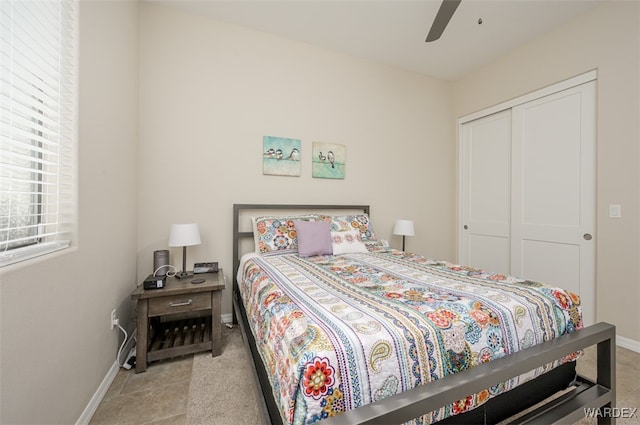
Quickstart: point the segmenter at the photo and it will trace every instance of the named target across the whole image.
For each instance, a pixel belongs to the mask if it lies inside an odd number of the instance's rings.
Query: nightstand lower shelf
[[[152,361],[194,353],[204,351],[211,350],[212,344],[212,325],[211,317],[201,317],[182,320],[164,322],[156,321],[150,330],[150,339],[147,355],[148,361]]]

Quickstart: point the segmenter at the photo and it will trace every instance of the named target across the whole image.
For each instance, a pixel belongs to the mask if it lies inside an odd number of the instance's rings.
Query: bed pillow
[[[310,222],[312,221],[301,221],[295,220],[294,223],[297,234],[298,244],[298,252],[301,257],[307,257],[319,255],[332,255],[333,251],[331,233],[330,229],[332,225],[328,222],[324,221]]]
[[[343,231],[331,231],[333,255],[337,255],[351,253],[366,253],[369,251],[361,238],[361,233],[359,229]]]
[[[298,252],[298,243],[297,234],[294,223],[295,220],[302,221],[317,221],[319,217],[315,214],[307,214],[309,215],[289,216],[264,216],[253,218],[253,228],[255,248],[255,252],[260,253],[264,253],[276,251],[284,252]]]
[[[368,215],[364,213],[360,214],[334,216],[320,215],[318,220],[323,220],[331,222],[331,231],[346,231],[356,229],[360,231],[362,241],[366,243],[376,242],[376,238],[373,227]]]

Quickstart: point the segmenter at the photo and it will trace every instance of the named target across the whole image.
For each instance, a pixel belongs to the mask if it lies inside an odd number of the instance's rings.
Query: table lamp
[[[176,274],[176,278],[180,279],[189,277],[193,275],[186,271],[186,247],[189,246],[199,245],[201,241],[198,224],[172,224],[171,226],[168,246],[173,247],[183,247],[183,262],[182,271]]]
[[[410,220],[397,220],[394,227],[393,234],[396,235],[402,235],[402,251],[405,251],[405,236],[414,236],[414,222]]]

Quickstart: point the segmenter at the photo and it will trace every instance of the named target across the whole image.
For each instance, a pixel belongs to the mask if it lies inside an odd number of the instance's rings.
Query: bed
[[[367,205],[289,205],[235,204],[233,232],[234,277],[233,294],[234,320],[238,321],[250,350],[271,423],[405,423],[497,423],[528,409],[514,423],[570,423],[585,417],[584,408],[615,407],[615,327],[605,323],[582,327],[578,297],[561,289],[507,276],[497,275],[380,246],[376,238]],[[597,344],[597,379],[595,383],[575,374],[575,361],[582,349]],[[327,252],[326,229],[330,230],[331,255]],[[611,423],[612,418],[600,416],[599,423]],[[287,234],[287,227],[299,231]],[[251,216],[254,223],[246,230]]]

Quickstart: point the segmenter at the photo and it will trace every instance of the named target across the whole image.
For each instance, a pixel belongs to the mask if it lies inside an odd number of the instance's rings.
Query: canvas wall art
[[[341,179],[345,178],[346,153],[346,149],[345,145],[332,143],[320,142],[313,142],[312,155],[312,176],[316,178]]]
[[[294,139],[270,136],[263,136],[263,174],[268,175],[301,176],[301,163],[300,159],[301,153],[301,141],[298,139]]]

